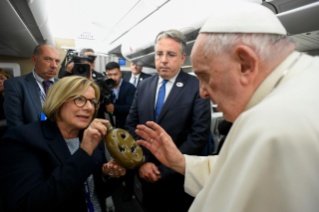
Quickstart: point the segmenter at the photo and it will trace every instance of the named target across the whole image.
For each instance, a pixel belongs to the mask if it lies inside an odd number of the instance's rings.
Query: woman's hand
[[[138,125],[137,127],[136,134],[145,139],[145,141],[141,140],[138,140],[137,143],[145,147],[150,150],[153,155],[163,164],[168,167],[184,175],[185,173],[185,158],[182,154],[178,149],[175,144],[171,138],[164,129],[154,122],[149,121],[145,124],[150,127],[146,127],[145,125]]]
[[[93,152],[107,132],[107,129],[105,125],[106,123],[107,125],[108,121],[103,119],[94,119],[89,126],[84,132],[82,142],[80,147],[84,150],[91,156]]]
[[[102,171],[105,176],[109,176],[113,177],[118,178],[125,175],[126,174],[126,170],[113,160],[111,160],[111,161],[105,164],[103,164],[102,169]]]

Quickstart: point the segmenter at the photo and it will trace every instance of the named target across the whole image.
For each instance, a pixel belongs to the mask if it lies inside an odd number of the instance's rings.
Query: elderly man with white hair
[[[194,46],[192,54],[193,69],[200,81],[200,93],[203,98],[209,97],[218,106],[218,110],[223,112],[225,119],[235,123],[230,131],[219,156],[202,157],[183,155],[178,151],[171,139],[162,128],[153,122],[146,123],[150,128],[140,124],[135,132],[147,141],[137,141],[147,148],[165,165],[185,175],[184,187],[186,192],[196,197],[189,211],[248,212],[283,212],[318,211],[319,207],[319,115],[318,111],[319,101],[317,94],[319,90],[319,59],[295,51],[295,45],[286,35],[286,31],[274,14],[266,8],[257,4],[249,3],[241,3],[232,5],[216,7],[212,12],[213,16],[204,24]]]

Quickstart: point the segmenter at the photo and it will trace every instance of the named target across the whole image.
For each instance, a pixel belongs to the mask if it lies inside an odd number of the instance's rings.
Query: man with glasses
[[[208,140],[210,131],[210,103],[208,99],[201,99],[199,93],[199,82],[197,78],[182,71],[181,67],[186,57],[186,38],[180,31],[174,30],[169,30],[158,33],[155,42],[155,63],[158,74],[151,77],[141,82],[137,89],[130,113],[127,118],[126,129],[133,135],[136,140],[141,139],[135,133],[136,126],[139,124],[144,124],[148,121],[154,121],[164,128],[172,138],[182,153],[190,155],[200,155]],[[144,149],[145,162],[139,169],[137,174],[138,178],[141,182],[143,195],[142,204],[150,211],[187,211],[193,200],[193,198],[184,192],[183,184],[184,176],[166,167],[158,161],[155,158],[148,150]]]
[[[112,91],[113,92],[112,97],[112,102],[111,104],[105,105],[106,112],[115,116],[116,124],[114,125],[118,128],[120,128],[124,129],[125,125],[125,121],[128,114],[133,101],[135,90],[136,90],[134,86],[128,82],[124,81],[122,78],[122,72],[120,71],[120,67],[118,63],[114,62],[109,62],[106,66],[107,77],[114,80],[116,84]]]
[[[35,66],[31,73],[23,76],[11,78],[5,81],[4,85],[5,91],[4,109],[7,122],[8,128],[19,125],[27,124],[39,120],[44,120],[45,116],[42,112],[42,107],[48,91],[51,87],[58,79],[54,78],[57,72],[57,68],[60,62],[60,56],[58,51],[50,45],[43,44],[36,47],[31,58],[34,65]]]

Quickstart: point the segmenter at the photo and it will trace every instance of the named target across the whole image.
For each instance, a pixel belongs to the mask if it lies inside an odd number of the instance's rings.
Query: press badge
[[[41,113],[41,121],[45,121],[47,118],[44,113]]]

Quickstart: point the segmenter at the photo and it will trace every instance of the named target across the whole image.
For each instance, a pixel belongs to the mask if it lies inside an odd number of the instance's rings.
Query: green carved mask
[[[126,169],[133,169],[139,166],[143,163],[143,152],[141,148],[130,134],[126,131],[122,129],[111,129],[108,133],[105,140],[106,145],[109,151],[112,158],[120,165]]]

